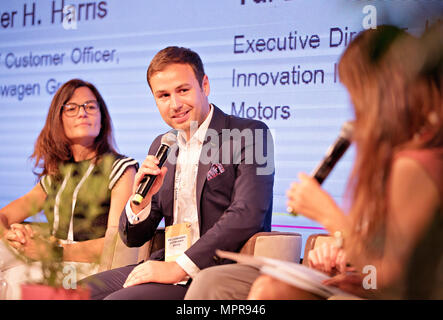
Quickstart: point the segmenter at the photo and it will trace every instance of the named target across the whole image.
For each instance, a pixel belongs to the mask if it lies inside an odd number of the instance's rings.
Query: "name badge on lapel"
[[[191,241],[191,234],[190,236],[191,228],[191,223],[180,223],[165,228],[165,262],[174,261],[190,247]]]

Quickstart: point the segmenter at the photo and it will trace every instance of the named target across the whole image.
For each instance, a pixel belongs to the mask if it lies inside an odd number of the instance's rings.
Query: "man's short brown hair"
[[[147,70],[147,81],[150,87],[150,78],[157,72],[163,71],[168,65],[173,64],[186,64],[190,65],[194,72],[195,76],[199,83],[201,88],[203,79],[205,74],[203,64],[198,54],[191,50],[187,48],[179,47],[175,46],[171,46],[163,49],[156,54],[152,60]]]

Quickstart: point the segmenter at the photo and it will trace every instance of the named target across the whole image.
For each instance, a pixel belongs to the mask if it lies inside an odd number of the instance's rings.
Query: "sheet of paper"
[[[252,265],[260,268],[260,271],[265,274],[271,275],[279,280],[295,286],[325,298],[335,295],[343,296],[352,299],[357,299],[359,298],[335,287],[323,285],[323,281],[331,278],[322,272],[297,263],[290,262],[269,258],[242,254],[218,250],[216,252],[218,256],[245,264]]]

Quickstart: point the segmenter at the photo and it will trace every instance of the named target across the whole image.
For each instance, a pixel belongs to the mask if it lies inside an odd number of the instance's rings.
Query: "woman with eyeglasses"
[[[139,164],[133,159],[118,154],[115,149],[110,116],[106,104],[97,89],[90,83],[78,79],[74,79],[67,82],[58,89],[51,103],[45,124],[37,139],[32,157],[35,161],[34,173],[38,175],[39,181],[28,193],[0,209],[0,232],[3,226],[3,238],[13,247],[32,260],[38,260],[40,253],[34,239],[37,231],[29,224],[20,224],[27,218],[43,210],[49,225],[51,234],[59,243],[64,261],[88,262],[96,261],[103,251],[106,228],[118,226],[119,217],[132,191],[133,180]],[[10,261],[5,261],[4,269],[18,263],[9,253]],[[7,248],[0,247],[0,259],[7,260]]]

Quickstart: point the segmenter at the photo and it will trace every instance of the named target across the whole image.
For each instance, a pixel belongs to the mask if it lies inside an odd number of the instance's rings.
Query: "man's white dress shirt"
[[[196,181],[201,151],[206,133],[212,118],[214,108],[211,104],[209,113],[207,117],[194,134],[190,133],[192,135],[189,141],[186,141],[186,136],[183,131],[179,131],[177,138],[177,144],[179,148],[179,153],[177,159],[174,188],[174,195],[173,224],[187,223],[191,223],[191,246],[200,238],[199,222],[198,217],[196,193]],[[176,261],[191,278],[195,277],[200,270],[190,258],[184,253],[178,257]],[[151,208],[150,204],[136,215],[132,211],[129,200],[126,206],[126,212],[128,219],[131,224],[137,224],[144,220],[149,216]]]

